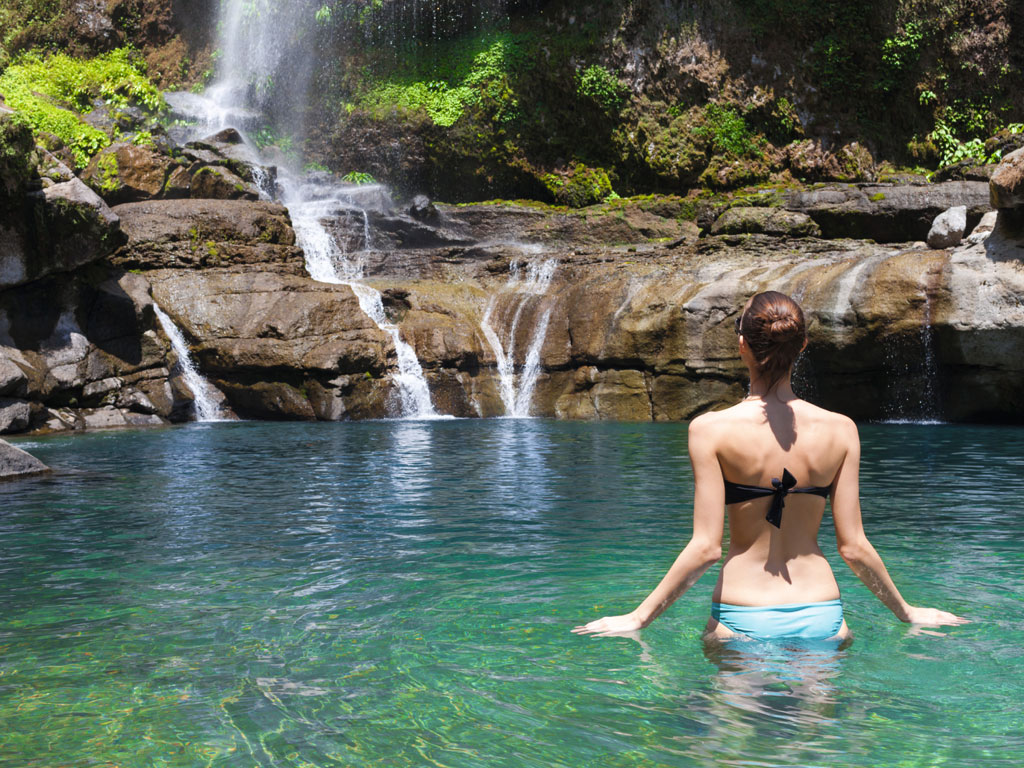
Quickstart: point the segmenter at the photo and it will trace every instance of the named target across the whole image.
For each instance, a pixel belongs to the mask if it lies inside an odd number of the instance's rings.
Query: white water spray
[[[165,333],[171,341],[172,347],[178,359],[178,365],[183,379],[193,394],[196,422],[214,422],[226,420],[218,405],[218,399],[215,394],[221,394],[200,373],[192,358],[186,341],[181,331],[159,306],[154,304],[155,313]]]
[[[529,417],[532,400],[541,368],[540,356],[553,308],[548,306],[534,326],[520,373],[516,374],[516,340],[519,323],[527,306],[542,302],[557,267],[557,260],[551,259],[540,262],[533,262],[527,265],[525,280],[520,280],[520,265],[517,261],[510,264],[510,278],[505,291],[491,299],[481,322],[481,328],[495,355],[499,376],[499,390],[505,409],[505,416],[517,418]],[[514,295],[515,309],[503,342],[491,323],[500,298],[510,293]]]

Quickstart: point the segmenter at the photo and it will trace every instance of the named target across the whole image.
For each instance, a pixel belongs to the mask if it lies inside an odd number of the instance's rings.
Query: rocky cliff
[[[619,201],[576,211],[531,204],[434,205],[420,201],[407,212],[380,205],[364,217],[334,214],[322,223],[332,236],[359,249],[366,282],[381,292],[386,313],[419,356],[437,411],[458,416],[500,416],[511,412],[526,383],[532,350],[538,363],[525,410],[535,415],[588,419],[684,419],[733,401],[745,391],[745,372],[736,354],[732,321],[748,295],[768,287],[793,294],[809,311],[811,343],[797,370],[797,387],[810,399],[858,418],[927,418],[1020,421],[1024,397],[1019,356],[1024,328],[1018,151],[999,166],[991,184],[963,182],[846,186],[725,197],[696,213],[684,198],[658,197]],[[0,383],[6,432],[156,423],[190,418],[191,395],[153,310],[155,301],[182,329],[200,369],[243,418],[330,419],[385,417],[397,413],[395,343],[362,310],[350,286],[311,280],[287,210],[271,201],[195,197],[123,203],[112,207],[81,192],[82,247],[62,258],[63,239],[17,240],[4,252],[3,275],[14,275],[0,294]],[[975,233],[956,248],[935,250],[924,244],[932,218],[954,202],[963,205]],[[215,138],[202,144],[207,156],[187,166],[193,180],[220,157],[226,168],[233,144]],[[47,215],[59,199],[52,191],[77,179],[23,195]],[[860,231],[891,241],[902,232],[910,242],[879,242],[842,236]],[[121,187],[107,186],[106,195],[116,198]]]
[[[459,416],[542,415],[563,418],[684,419],[736,399],[746,386],[730,322],[750,293],[771,287],[801,299],[811,319],[811,346],[797,369],[797,386],[807,397],[856,417],[1020,421],[1021,249],[1021,152],[1008,135],[1001,165],[963,164],[929,180],[911,173],[867,181],[797,183],[791,175],[769,184],[622,199],[609,195],[601,204],[556,206],[527,201],[446,205],[419,198],[399,205],[363,175],[346,183],[322,169],[279,171],[269,160],[290,161],[280,150],[261,152],[234,129],[186,142],[181,127],[159,123],[160,100],[124,53],[96,65],[150,106],[139,110],[122,92],[76,109],[35,91],[23,103],[55,107],[51,119],[99,131],[96,147],[24,127],[24,114],[0,112],[0,433],[166,423],[194,418],[194,400],[211,392],[189,371],[192,360],[213,386],[226,414],[250,418],[335,419],[388,417],[398,414],[401,339],[413,347],[437,412]],[[578,164],[558,178],[567,195],[603,182],[594,169]],[[381,313],[367,312],[365,291],[379,292]],[[328,252],[330,279],[309,261]],[[805,146],[790,160],[808,164],[817,150]],[[315,203],[294,215],[280,201]],[[843,163],[861,156],[851,147]]]

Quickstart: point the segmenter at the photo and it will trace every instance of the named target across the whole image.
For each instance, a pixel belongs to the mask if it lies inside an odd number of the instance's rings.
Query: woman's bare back
[[[765,520],[772,499],[764,498],[729,505],[729,547],[713,597],[716,602],[738,605],[761,606],[825,601],[837,598],[840,593],[830,567],[816,541],[826,502],[816,495],[787,494],[779,529]],[[780,478],[785,468],[797,479],[797,487],[830,487],[849,449],[845,439],[847,418],[798,399],[750,398],[726,410],[705,415],[725,481],[770,489],[772,478]]]

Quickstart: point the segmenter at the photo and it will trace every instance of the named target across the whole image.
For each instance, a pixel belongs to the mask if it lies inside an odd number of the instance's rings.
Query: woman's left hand
[[[627,635],[642,629],[644,625],[633,612],[625,615],[607,616],[573,628],[572,632],[580,635],[613,636]]]

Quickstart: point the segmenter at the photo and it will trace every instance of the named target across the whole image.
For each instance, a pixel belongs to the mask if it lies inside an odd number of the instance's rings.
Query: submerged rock
[[[42,462],[28,453],[0,439],[0,479],[15,479],[49,472],[50,468]]]

